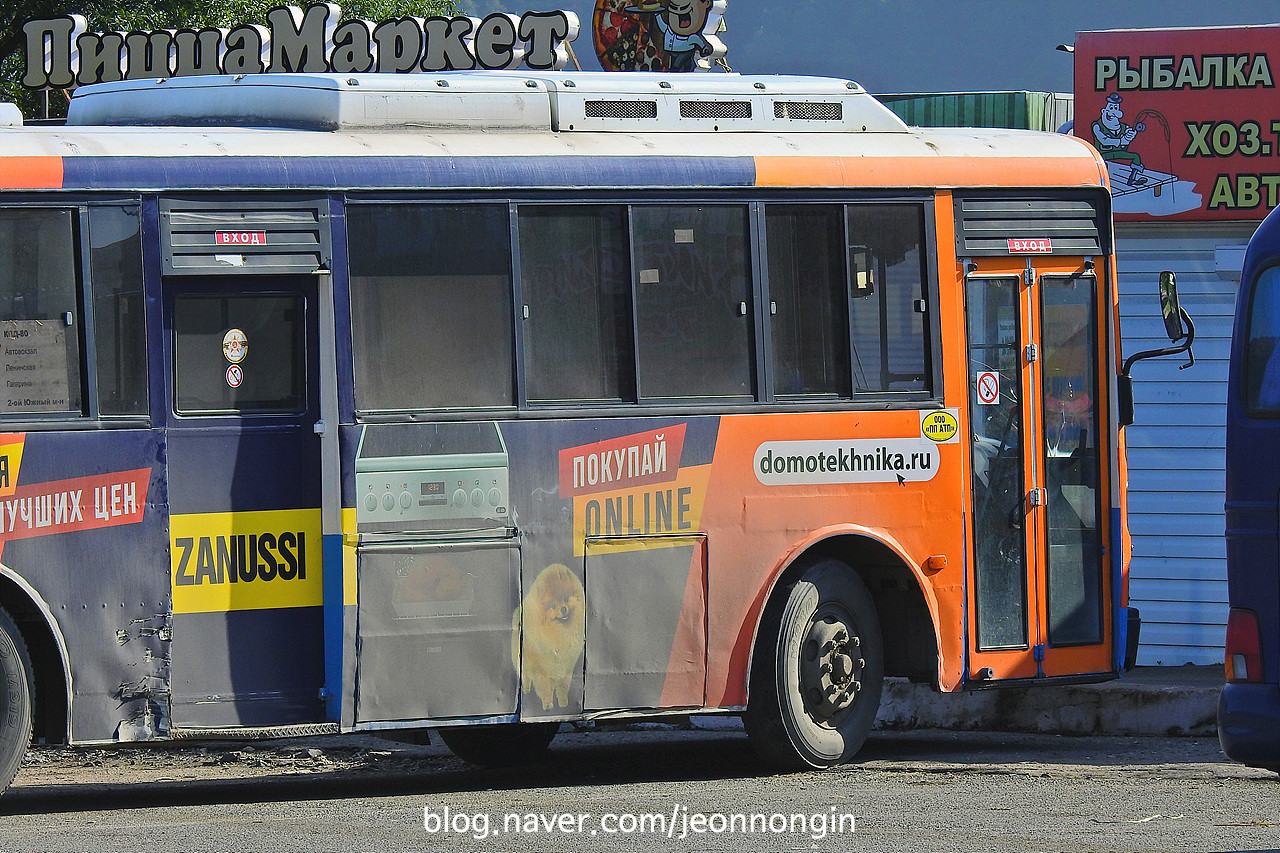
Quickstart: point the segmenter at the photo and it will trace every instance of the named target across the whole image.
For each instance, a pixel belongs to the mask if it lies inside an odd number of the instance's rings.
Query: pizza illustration
[[[655,24],[653,16],[662,12],[666,5],[662,0],[596,0],[593,16],[593,38],[595,50],[603,69],[610,71],[667,71],[665,55],[662,49],[662,35]]]

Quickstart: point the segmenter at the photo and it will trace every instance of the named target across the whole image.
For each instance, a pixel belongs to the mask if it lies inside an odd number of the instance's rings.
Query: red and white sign
[[[1280,204],[1280,119],[1276,109],[1276,78],[1280,70],[1280,25],[1079,32],[1075,46],[1074,134],[1094,146],[1105,161],[1110,178],[1114,218],[1119,221],[1188,220],[1259,220]]]
[[[1053,252],[1051,238],[1032,238],[1014,239],[1007,239],[1007,249],[1012,254],[1047,254]]]
[[[226,381],[229,387],[236,388],[242,384],[243,378],[242,368],[236,364],[231,364],[226,371]]]
[[[215,245],[220,246],[234,245],[238,246],[255,245],[267,245],[267,232],[263,231],[216,231],[214,235]]]
[[[565,497],[609,491],[616,491],[675,480],[679,471],[686,425],[681,423],[658,430],[635,434],[565,449],[559,452],[560,496]]]
[[[995,372],[979,372],[976,377],[976,386],[979,402],[985,405],[995,404],[999,400],[1000,390],[1000,381],[999,374]]]
[[[0,500],[0,545],[5,541],[135,523],[143,520],[151,469],[139,469],[17,487],[11,497]]]

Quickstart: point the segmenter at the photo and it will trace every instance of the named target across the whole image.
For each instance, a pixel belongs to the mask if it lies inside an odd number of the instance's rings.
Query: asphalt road
[[[546,762],[517,770],[481,770],[464,765],[439,746],[411,747],[365,738],[335,738],[244,747],[86,751],[37,749],[0,805],[0,851],[396,851],[794,851],[1230,851],[1280,848],[1280,776],[1226,762],[1211,738],[1080,738],[928,731],[875,733],[855,764],[827,772],[769,776],[753,758],[741,731],[646,730],[559,735]]]

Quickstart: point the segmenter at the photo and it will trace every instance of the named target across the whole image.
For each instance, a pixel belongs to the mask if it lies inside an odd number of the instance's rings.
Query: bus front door
[[[1099,445],[1107,440],[1100,411],[1102,317],[1096,277],[1090,272],[1053,271],[1061,266],[1055,257],[1053,268],[1013,267],[1009,259],[989,259],[965,276],[969,410],[971,446],[967,685],[978,688],[985,683],[1112,670],[1110,608],[1102,477],[1106,471]]]

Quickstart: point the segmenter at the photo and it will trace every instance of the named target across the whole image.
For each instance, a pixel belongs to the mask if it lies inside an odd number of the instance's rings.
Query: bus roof
[[[999,130],[909,128],[855,83],[825,78],[583,73],[455,72],[431,75],[366,75],[276,74],[182,78],[98,84],[76,90],[66,127],[0,127],[0,188],[61,188],[117,190],[454,188],[827,186],[836,187],[1106,186],[1106,168],[1090,146],[1065,135]]]

